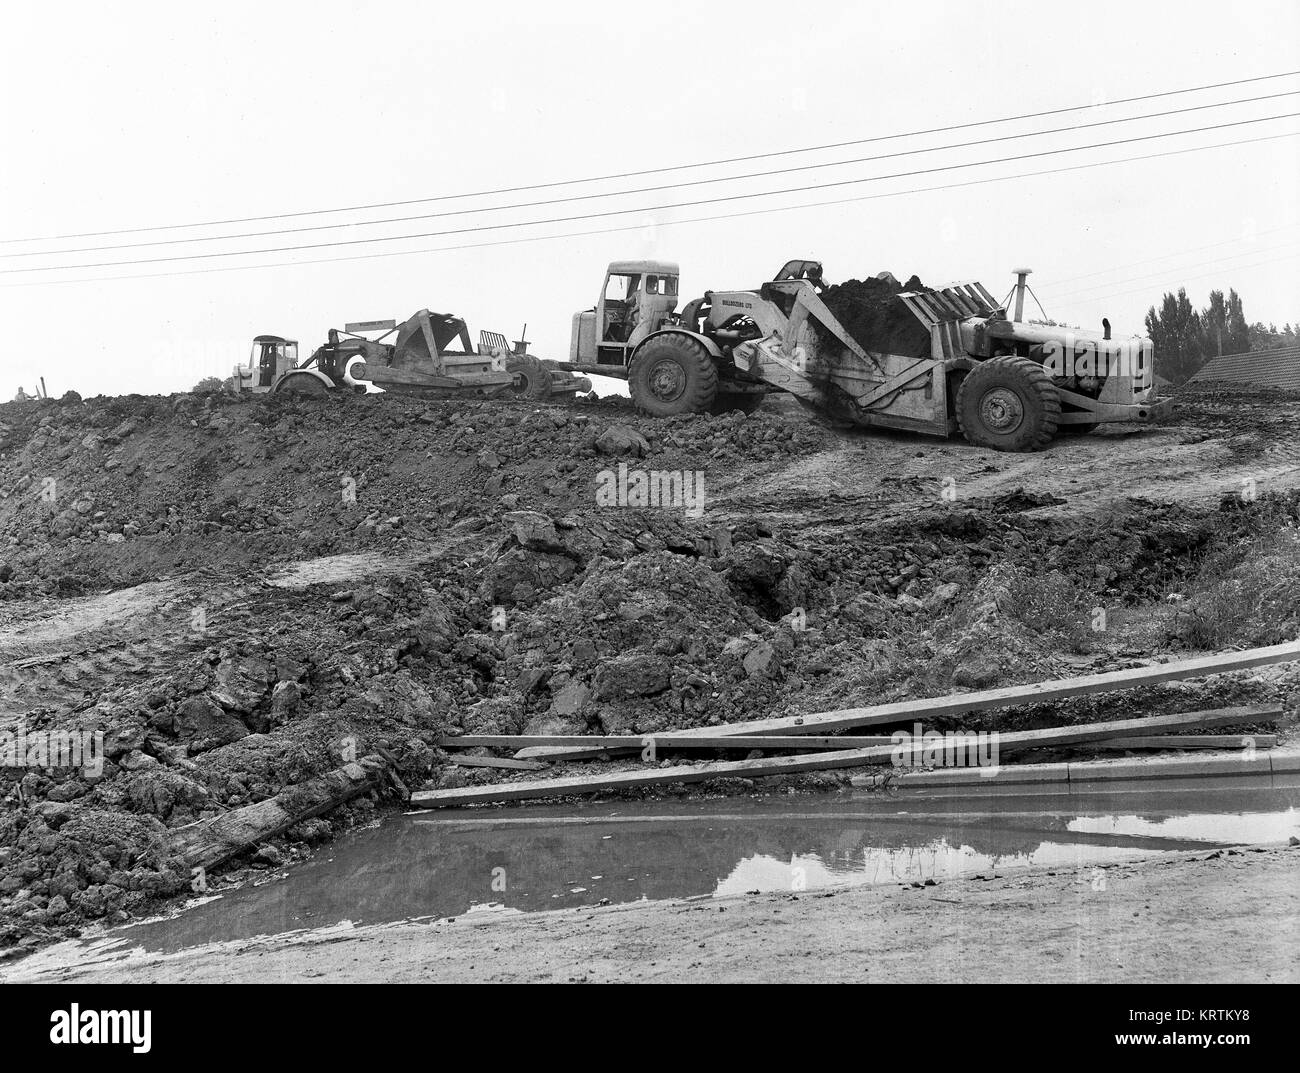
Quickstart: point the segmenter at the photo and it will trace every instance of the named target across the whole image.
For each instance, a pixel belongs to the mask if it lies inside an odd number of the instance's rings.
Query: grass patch
[[[1256,538],[1241,541],[1208,556],[1185,602],[1175,611],[1168,635],[1171,641],[1192,649],[1221,649],[1236,644],[1259,646],[1278,644],[1295,638],[1300,631],[1300,532],[1290,526]]]

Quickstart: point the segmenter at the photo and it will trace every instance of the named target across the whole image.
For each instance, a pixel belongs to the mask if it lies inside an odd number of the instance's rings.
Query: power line
[[[257,222],[398,207],[546,189],[631,178],[830,150],[891,140],[935,134],[1088,110],[1285,78],[1300,74],[1300,69],[1273,74],[1141,95],[1108,102],[1093,103],[900,133],[805,147],[587,177],[413,199],[246,217],[79,233],[0,239],[0,244],[39,241],[52,241]]]
[[[1129,267],[1180,256],[1185,254],[1251,240],[1243,236],[1236,238],[1175,251],[1166,254],[1125,263]],[[1053,281],[1057,285],[1107,274],[1110,269],[1067,277],[1058,278]],[[1257,232],[1253,237],[1275,234],[1299,226],[1300,221],[1294,221],[1280,227]]]
[[[493,231],[543,224],[566,223],[638,213],[648,213],[833,188],[1043,157],[1236,127],[1300,116],[1299,112],[1237,121],[1087,145],[1040,151],[989,160],[963,163],[878,176],[841,180],[771,191],[743,193],[658,206],[648,206],[535,220],[483,225],[407,235],[387,236],[241,251],[229,251],[82,264],[0,269],[0,274],[58,271],[210,259],[350,246]]]
[[[1113,280],[1107,283],[1094,285],[1071,291],[1066,291],[1056,296],[1058,300],[1082,297],[1086,300],[1090,300],[1089,291],[1103,290],[1113,285],[1148,280],[1158,280],[1188,269],[1209,265],[1221,264],[1225,261],[1245,257],[1250,257],[1279,250],[1295,248],[1300,240],[1294,240],[1276,245],[1246,251],[1233,255],[1205,260],[1158,270],[1137,276]]]
[[[583,194],[542,200],[361,221],[326,224],[190,238],[175,238],[48,251],[27,251],[0,255],[4,258],[50,257],[68,254],[223,241],[347,228],[367,227],[412,222],[420,220],[524,209],[679,189],[837,167],[1024,139],[1145,120],[1300,95],[1300,89],[1244,99],[1200,105],[1141,115],[1000,136],[946,145],[908,150],[838,161],[801,165],[723,177],[715,177],[615,191]]]
[[[1214,269],[1191,276],[1179,276],[1180,284],[1192,280],[1200,279],[1225,274],[1229,272],[1240,272],[1255,268],[1282,263],[1287,263],[1300,265],[1300,255],[1293,255],[1285,257],[1270,259],[1251,264],[1236,266],[1229,269]],[[1158,284],[1151,283],[1103,295],[1082,299],[1088,302],[1103,302],[1113,298],[1153,288]]]
[[[661,221],[655,225],[664,227],[723,221],[814,208],[830,207],[914,194],[972,187],[1008,181],[1079,171],[1125,163],[1172,157],[1222,148],[1253,144],[1300,136],[1299,131],[1177,149],[1023,173],[831,200],[747,210],[739,212]],[[620,233],[643,230],[644,222],[631,225],[522,237],[410,250],[387,251],[338,257],[206,268],[174,272],[139,273],[128,275],[91,277],[79,279],[39,280],[0,284],[0,288],[24,287],[184,277],[194,275],[328,264],[395,257],[423,255]]]
[[[965,142],[838,161],[795,166],[732,176],[709,178],[616,191],[586,194],[536,201],[389,218],[377,220],[314,225],[303,227],[189,238],[178,238],[50,251],[28,251],[0,256],[8,258],[54,256],[66,254],[219,241],[346,228],[377,226],[429,219],[530,208],[677,189],[837,167],[1061,133],[1280,98],[1300,95],[1299,90],[1245,99],[1202,105],[1143,115],[1002,136]]]

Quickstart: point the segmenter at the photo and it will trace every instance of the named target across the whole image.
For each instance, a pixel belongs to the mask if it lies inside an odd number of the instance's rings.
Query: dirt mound
[[[899,293],[926,289],[915,275],[901,286],[890,275],[885,278],[853,279],[828,287],[821,297],[852,338],[866,350],[879,353],[891,353],[909,357],[929,357],[931,352],[929,333],[897,297]]]
[[[1195,646],[1261,643],[1294,625],[1295,542],[1259,544],[1300,521],[1300,499],[1269,495],[1203,510],[1131,499],[1084,518],[1041,515],[1061,498],[1030,486],[946,502],[913,481],[878,480],[880,510],[829,501],[821,489],[754,491],[797,479],[808,459],[828,455],[856,481],[855,441],[778,413],[645,420],[615,402],[570,407],[334,397],[317,401],[175,397],[21,402],[0,407],[0,730],[103,732],[103,770],[28,764],[0,769],[0,945],[66,933],[90,920],[124,921],[193,888],[174,847],[177,830],[271,801],[357,757],[381,754],[407,788],[499,781],[499,771],[453,767],[438,742],[446,732],[647,732],[822,710],[1129,665],[1134,657]],[[222,876],[244,876],[372,814],[394,783],[242,854]],[[702,476],[703,513],[636,494],[648,472]],[[1122,694],[1088,709],[1089,717],[1115,716],[1128,701]]]
[[[210,566],[242,573],[248,565],[334,552],[398,546],[433,538],[449,524],[521,507],[559,510],[592,508],[596,475],[626,458],[657,469],[704,469],[710,487],[722,487],[732,476],[812,448],[827,436],[821,429],[774,414],[695,416],[647,421],[602,404],[571,407],[337,396],[305,402],[271,396],[253,400],[185,395],[0,404],[0,526],[9,546],[0,553],[0,597],[84,592],[95,586],[132,584],[181,570]],[[644,447],[625,454],[610,430],[630,425]]]

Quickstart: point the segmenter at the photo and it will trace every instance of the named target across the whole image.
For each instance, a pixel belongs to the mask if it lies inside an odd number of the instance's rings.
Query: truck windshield
[[[638,289],[640,278],[639,274],[611,274],[608,279],[604,296],[606,301],[626,301],[635,295]]]

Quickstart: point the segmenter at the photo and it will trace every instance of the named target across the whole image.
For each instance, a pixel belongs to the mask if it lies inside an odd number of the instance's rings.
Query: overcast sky
[[[14,254],[342,223],[535,201],[891,153],[1299,90],[1298,76],[1107,108],[1105,101],[1300,69],[1300,4],[1277,2],[863,3],[650,4],[337,2],[300,3],[11,4],[0,76],[0,239],[61,235],[279,214],[476,192],[845,142],[1091,103],[1086,112],[614,182],[334,215],[0,246],[0,308],[6,341],[0,361],[0,399],[44,376],[52,394],[184,391],[205,374],[228,375],[258,332],[296,336],[306,354],[345,321],[404,317],[425,306],[515,338],[523,323],[541,356],[566,358],[571,314],[592,305],[610,259],[652,256],[681,262],[684,298],[710,288],[754,287],[792,257],[820,258],[833,281],[888,270],[932,283],[978,278],[1001,298],[1021,264],[1050,317],[1091,327],[1107,314],[1120,334],[1141,330],[1145,308],[1182,283],[1199,306],[1212,286],[1238,288],[1249,320],[1300,321],[1300,137],[900,196],[877,195],[1300,131],[1296,117],[967,169],[952,165],[1300,112],[1300,96],[830,168],[547,206],[270,236],[35,257]],[[949,170],[790,194],[541,226],[299,251],[36,273],[11,269],[183,256],[446,231],[555,216],[601,213],[938,168]],[[258,266],[615,228],[619,232],[328,263]],[[707,222],[671,221],[866,196],[871,200]]]

